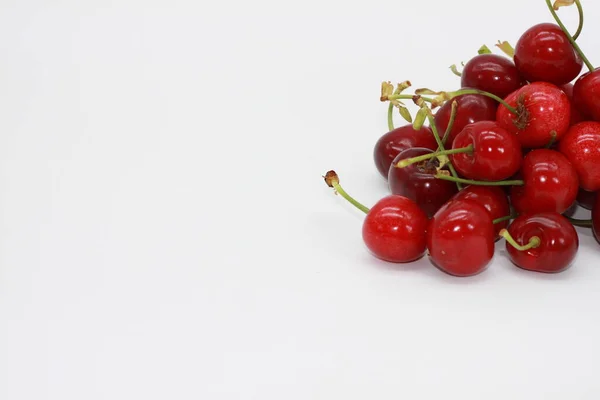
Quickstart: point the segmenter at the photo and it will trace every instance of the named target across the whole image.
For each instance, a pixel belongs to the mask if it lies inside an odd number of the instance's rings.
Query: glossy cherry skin
[[[561,85],[569,82],[576,78],[582,70],[583,62],[569,41],[567,37],[558,25],[549,23],[541,23],[530,28],[521,36],[515,47],[514,62],[521,76],[530,82],[541,81],[552,83],[556,85]]]
[[[389,186],[392,194],[404,196],[416,202],[421,209],[430,217],[444,204],[453,196],[457,193],[457,187],[455,183],[447,181],[443,181],[434,177],[437,171],[434,164],[430,161],[426,161],[410,165],[404,168],[397,168],[393,166],[401,160],[434,152],[430,149],[418,148],[406,149],[395,158],[389,172],[388,179]]]
[[[427,247],[432,263],[441,270],[451,275],[463,277],[475,275],[483,271],[494,257],[494,240],[495,232],[490,213],[480,204],[476,201],[471,199],[451,200],[439,210],[430,221],[427,230]]]
[[[461,79],[461,86],[466,87],[479,89],[496,95],[503,98],[522,86],[523,82],[513,61],[503,56],[492,54],[482,54],[474,57],[464,66]]]
[[[457,111],[455,120],[451,131],[446,143],[451,144],[458,133],[460,133],[466,125],[480,121],[493,121],[496,117],[497,103],[493,100],[485,96],[479,95],[462,95],[454,98],[457,102]],[[448,126],[451,114],[452,100],[447,102],[436,112],[434,120],[440,136],[443,137]]]
[[[524,159],[520,174],[524,182],[524,186],[512,186],[511,191],[511,204],[518,213],[554,212],[562,214],[575,202],[579,188],[579,182],[577,174],[574,168],[567,158],[559,152],[547,149],[539,149],[529,152]]]
[[[600,121],[600,69],[596,69],[592,72],[588,72],[579,77],[575,83],[573,89],[573,102],[578,110],[582,113],[587,120],[591,120]]]
[[[426,215],[413,201],[401,196],[391,195],[382,199],[371,208],[364,221],[362,229],[363,241],[372,254],[383,260],[398,263],[405,263],[417,260],[423,256],[426,248],[426,229],[429,221]]]
[[[556,140],[560,140],[566,133],[570,125],[570,116],[571,105],[567,96],[559,87],[545,82],[536,82],[525,86],[506,97],[505,101],[519,112],[516,116],[501,104],[498,108],[496,119],[501,126],[516,135],[524,148],[538,148],[546,146],[552,139],[552,131],[556,134]]]
[[[390,166],[395,157],[406,149],[416,147],[426,148],[436,150],[438,146],[430,127],[423,126],[420,130],[414,130],[412,123],[395,129],[383,135],[376,143],[373,154],[375,165],[382,176],[387,179]]]
[[[586,209],[591,210],[593,209],[595,203],[598,196],[597,197],[597,192],[589,192],[580,188],[576,200],[578,205]]]
[[[515,135],[501,127],[495,121],[481,121],[466,126],[456,137],[452,145],[452,149],[464,148],[468,146],[473,146],[473,153],[461,153],[450,156],[456,171],[465,177],[476,180],[495,181],[507,179],[519,171],[522,160],[522,151],[520,143]]]
[[[550,273],[562,272],[570,266],[576,255],[579,245],[578,235],[572,224],[564,217],[558,213],[548,212],[547,213],[527,214],[517,217],[508,228],[508,232],[519,245],[527,245],[534,236],[538,237],[541,242],[539,246],[525,251],[519,251],[507,242],[506,249],[511,260],[515,265],[523,269],[539,272]]]
[[[574,85],[571,82],[560,87],[567,96],[569,100],[571,105],[571,109],[570,126],[572,126],[578,123],[586,120],[586,118],[578,109],[575,104],[573,100],[573,93]]]
[[[594,192],[600,190],[600,122],[582,122],[571,127],[567,133],[559,143],[559,151],[567,157],[574,167],[577,172],[579,179],[581,188],[585,190]]]
[[[492,220],[494,220],[505,217],[511,214],[508,198],[505,192],[500,187],[494,186],[487,186],[471,185],[464,188],[453,197],[452,200],[462,200],[467,199],[472,200],[482,205],[489,213]],[[498,234],[500,230],[505,229],[508,225],[509,221],[503,221],[494,225],[497,240],[499,238]]]
[[[591,214],[592,214],[592,226],[593,234],[597,242],[600,243],[600,196],[597,196],[596,200],[593,206]]]

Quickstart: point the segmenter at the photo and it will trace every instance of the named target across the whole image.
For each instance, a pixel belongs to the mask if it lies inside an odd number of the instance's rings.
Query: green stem
[[[453,97],[466,94],[477,94],[486,96],[495,100],[501,104],[509,110],[513,114],[517,115],[518,113],[516,109],[508,104],[508,103],[498,96],[491,93],[476,89],[462,89],[457,91],[448,93]]]
[[[516,249],[520,251],[525,251],[539,247],[541,245],[541,241],[538,236],[534,236],[530,238],[527,245],[519,245],[510,234],[506,229],[502,229],[498,234],[505,239],[508,243]]]
[[[451,105],[451,112],[449,122],[446,130],[442,139],[442,143],[445,145],[449,136],[451,132],[457,115],[457,112],[458,102],[454,99]]]
[[[496,224],[511,220],[512,219],[516,218],[515,217],[514,215],[510,215],[503,217],[493,220],[493,224]]]
[[[393,103],[390,102],[388,109],[388,113],[387,118],[388,127],[389,131],[391,131],[395,129],[393,119],[393,113],[394,107]]]
[[[359,202],[353,198],[340,186],[339,182],[339,178],[335,172],[336,171],[329,171],[323,178],[328,186],[334,188],[335,191],[353,205],[357,208],[362,211],[366,214],[369,213],[370,209]]]
[[[555,130],[550,133],[551,138],[547,145],[544,147],[547,149],[549,149],[555,144],[557,135]]]
[[[404,168],[412,164],[431,159],[437,157],[447,155],[457,154],[464,153],[473,153],[473,146],[472,144],[466,147],[435,152],[401,160],[396,164],[396,168]]]
[[[412,94],[393,94],[387,97],[388,100],[401,100],[399,99],[411,100],[416,96]],[[434,102],[434,99],[420,96],[418,96],[426,102],[430,103]]]
[[[427,109],[427,115],[429,122],[430,127],[432,131],[437,144],[440,151],[445,151],[444,145],[439,135],[435,122],[434,117],[430,109]],[[449,160],[447,165],[453,177],[458,180],[459,179],[458,174],[455,169],[451,161]],[[455,181],[458,189],[462,191],[462,185],[460,181]]]
[[[573,40],[577,40],[581,33],[583,28],[584,22],[584,15],[583,8],[579,0],[575,0],[576,5],[578,10],[579,18],[579,23],[578,28],[576,32],[573,36]]]
[[[592,65],[576,42],[574,38],[568,31],[558,15],[554,9],[552,3],[551,5],[551,0],[546,0],[547,5],[552,15],[557,23],[565,34],[572,45],[578,53],[589,70],[592,72],[594,71],[594,66]],[[576,0],[577,3],[580,0]],[[577,6],[580,7],[581,5]]]
[[[517,180],[495,181],[478,181],[460,178],[437,173],[435,176],[435,178],[443,180],[455,182],[460,183],[467,185],[488,186],[520,186],[524,185],[524,180]]]
[[[567,217],[568,221],[575,226],[591,228],[593,223],[593,221],[591,220],[583,220]]]

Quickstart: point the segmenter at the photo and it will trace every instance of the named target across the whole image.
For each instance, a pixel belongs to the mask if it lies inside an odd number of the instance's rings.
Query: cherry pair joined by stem
[[[506,249],[512,262],[519,267],[528,270],[537,272],[554,273],[563,271],[570,266],[576,255],[579,245],[579,239],[575,229],[568,219],[558,213],[548,212],[544,213],[528,214],[521,215],[514,220],[507,229],[502,231],[501,235],[507,239]]]
[[[575,202],[579,188],[579,180],[576,172],[570,161],[561,153],[553,150],[545,149],[539,149],[529,152],[524,158],[520,173],[523,181],[523,185],[511,187],[511,203],[517,213],[555,212],[561,214],[565,212]]]
[[[452,126],[445,143],[451,144],[456,136],[469,124],[480,121],[493,121],[496,117],[496,112],[498,104],[492,99],[482,95],[474,94],[465,94],[454,97],[452,100],[457,102],[456,115]],[[445,133],[451,120],[452,108],[452,101],[447,101],[436,113],[434,119],[438,132]]]
[[[382,260],[397,263],[408,263],[421,258],[424,254],[426,246],[426,230],[428,219],[424,212],[411,200],[401,196],[392,195],[385,197],[379,201],[370,209],[359,203],[346,193],[339,184],[339,179],[335,171],[329,171],[324,177],[326,183],[356,207],[367,214],[363,223],[362,234],[363,241],[371,253]]]
[[[559,141],[566,133],[570,125],[571,113],[571,105],[565,92],[555,85],[544,82],[536,82],[527,85],[510,94],[504,101],[513,109],[508,108],[502,104],[498,107],[496,119],[500,126],[517,135],[523,148],[541,148],[554,141]]]
[[[436,179],[437,170],[439,166],[436,159],[433,158],[412,164],[404,168],[399,168],[393,167],[403,160],[434,153],[433,150],[425,148],[412,148],[403,151],[393,160],[393,164],[389,171],[388,180],[389,187],[392,194],[404,196],[412,200],[430,217],[434,215],[438,210],[444,204],[457,193],[457,187],[455,183]]]
[[[478,274],[486,268],[494,256],[494,243],[495,233],[492,218],[484,206],[472,199],[463,198],[449,201],[436,213],[430,221],[427,230],[427,247],[432,263],[441,270],[453,276],[465,277]]]
[[[492,54],[481,54],[472,58],[464,67],[461,78],[461,86],[465,88],[473,88],[482,90],[493,94],[499,97],[504,98],[519,88],[525,83],[521,77],[513,61],[503,56]]]
[[[399,127],[386,133],[378,140],[375,146],[373,155],[375,164],[379,172],[384,178],[388,179],[389,170],[393,160],[403,151],[407,149],[416,147],[425,148],[436,150],[438,146],[430,128],[425,126],[418,130],[415,130],[412,124]]]

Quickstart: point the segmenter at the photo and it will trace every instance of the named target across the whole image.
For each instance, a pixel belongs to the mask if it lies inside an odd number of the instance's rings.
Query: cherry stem
[[[435,178],[442,180],[450,181],[460,183],[467,185],[488,186],[520,186],[524,185],[524,180],[516,180],[494,181],[478,181],[460,178],[455,177],[442,174],[439,173],[435,175]]]
[[[505,107],[513,114],[518,115],[518,111],[501,98],[491,93],[476,89],[462,89],[457,91],[449,93],[452,97],[467,94],[477,94],[485,96],[494,99]]]
[[[415,163],[427,160],[441,156],[448,155],[464,153],[473,153],[473,145],[469,145],[469,146],[462,148],[453,149],[435,152],[401,160],[395,165],[398,168],[404,168]]]
[[[547,5],[549,9],[555,20],[565,34],[572,45],[586,65],[586,66],[592,73],[594,70],[594,66],[592,65],[576,42],[574,38],[568,31],[563,23],[551,4],[551,0],[546,0]],[[578,4],[578,8],[582,6],[579,4],[579,0],[575,0]],[[582,18],[580,22],[582,24]]]
[[[550,149],[555,143],[556,141],[557,135],[556,131],[551,131],[550,135],[551,137],[550,141],[549,141],[545,147],[546,149]]]
[[[328,186],[333,188],[336,192],[357,208],[362,211],[366,214],[369,213],[370,209],[354,199],[346,192],[342,188],[339,183],[339,178],[334,170],[326,172],[328,173],[323,177],[325,181]]]
[[[389,131],[391,131],[395,129],[393,120],[393,116],[394,104],[390,102],[388,109],[388,113],[387,118],[388,127]]]
[[[387,96],[387,100],[398,100],[403,99],[407,100],[411,100],[417,95],[409,94],[393,94],[389,96]],[[419,96],[422,99],[426,102],[433,103],[435,99]]]
[[[506,216],[493,220],[493,224],[496,224],[511,220],[512,219],[516,218],[516,216],[514,215],[510,215]]]
[[[499,232],[499,236],[503,237],[508,243],[516,249],[520,251],[525,251],[539,247],[541,244],[541,240],[538,236],[534,236],[530,238],[527,245],[519,245],[510,234],[506,229],[503,229]]]
[[[444,144],[440,138],[439,133],[436,126],[433,114],[427,106],[427,119],[428,117],[430,127],[432,131],[437,144],[440,151],[445,151]],[[451,161],[449,159],[447,164],[450,171],[452,175],[455,179],[460,179]],[[455,180],[458,190],[462,190],[462,186],[460,182],[456,181]]]
[[[593,223],[593,221],[591,220],[583,220],[567,217],[567,218],[571,224],[575,226],[591,228]]]
[[[577,40],[581,33],[583,28],[584,20],[584,15],[583,8],[579,0],[575,0],[576,5],[578,10],[579,18],[579,23],[578,28],[576,32],[573,36],[573,40]]]
[[[445,145],[449,136],[451,132],[457,115],[457,112],[458,102],[454,99],[451,105],[451,112],[449,122],[446,130],[442,139],[442,143]]]
[[[462,73],[458,71],[457,67],[454,63],[450,68],[453,74],[459,77],[462,77]]]

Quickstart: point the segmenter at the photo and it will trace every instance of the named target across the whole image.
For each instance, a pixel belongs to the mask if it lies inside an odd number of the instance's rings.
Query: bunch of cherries
[[[407,81],[394,86],[387,81],[382,84],[381,101],[389,102],[388,115],[389,131],[377,141],[374,151],[375,166],[388,182],[391,193],[369,209],[343,191],[335,171],[330,171],[323,177],[328,185],[366,214],[362,230],[363,241],[374,256],[390,262],[407,263],[420,259],[427,252],[432,263],[444,272],[456,276],[472,276],[486,269],[494,255],[495,241],[505,239],[508,256],[516,266],[533,271],[551,273],[564,271],[572,264],[579,246],[578,234],[573,225],[592,228],[595,237],[600,242],[600,182],[600,69],[595,69],[576,42],[583,28],[583,11],[579,0],[545,0],[557,24],[544,23],[533,26],[522,35],[514,48],[506,42],[495,45],[510,57],[493,54],[485,45],[464,67],[462,73],[452,66],[452,71],[461,77],[461,89],[453,92],[418,89],[412,94],[403,93],[411,84]],[[576,5],[580,18],[578,30],[573,35],[566,29],[556,12],[560,7]],[[576,204],[591,210],[592,220],[571,219]],[[393,124],[393,113],[396,108],[408,124],[397,129]],[[411,100],[419,107],[414,119],[401,100]],[[590,71],[581,75],[584,64]]]

